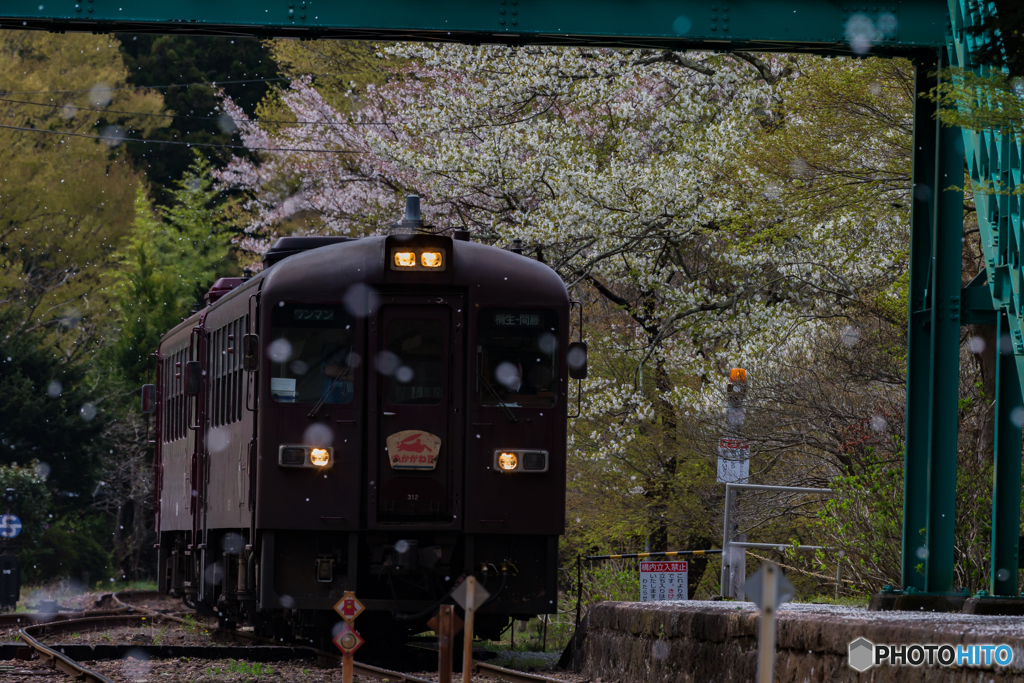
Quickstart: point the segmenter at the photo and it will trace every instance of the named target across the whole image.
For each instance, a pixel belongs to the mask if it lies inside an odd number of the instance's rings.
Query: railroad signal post
[[[452,596],[459,605],[463,607],[465,614],[463,663],[463,683],[470,683],[472,676],[472,654],[474,619],[475,610],[480,607],[486,602],[490,595],[482,586],[478,586],[474,576],[470,576],[452,592]]]
[[[365,642],[357,631],[353,628],[352,622],[365,608],[352,591],[347,591],[334,607],[335,611],[345,620],[333,639],[334,644],[343,653],[343,683],[352,683],[353,677],[353,654]]]
[[[464,624],[455,612],[453,605],[442,605],[438,613],[427,622],[428,626],[438,634],[439,656],[439,683],[451,683],[453,658],[452,651],[455,636],[462,628]]]

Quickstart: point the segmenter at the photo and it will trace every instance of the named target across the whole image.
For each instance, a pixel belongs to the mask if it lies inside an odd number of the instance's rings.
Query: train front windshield
[[[354,320],[341,306],[307,305],[283,303],[273,308],[271,340],[267,348],[271,369],[270,375],[271,395],[276,402],[316,403],[322,399],[329,404],[346,404],[354,401],[356,372],[360,359],[353,350]]]
[[[510,407],[550,407],[555,405],[558,388],[558,316],[554,311],[490,309],[482,311],[478,319],[477,364],[477,399],[483,405],[504,405]]]

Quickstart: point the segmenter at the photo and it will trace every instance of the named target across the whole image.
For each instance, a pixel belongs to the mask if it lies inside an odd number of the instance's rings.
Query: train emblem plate
[[[404,430],[387,436],[386,443],[392,469],[401,470],[435,470],[441,446],[441,438],[423,430]]]

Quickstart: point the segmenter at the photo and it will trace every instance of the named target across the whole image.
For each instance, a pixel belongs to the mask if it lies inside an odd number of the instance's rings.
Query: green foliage
[[[929,96],[943,107],[941,119],[944,124],[968,129],[974,131],[995,130],[1007,135],[1018,135],[1024,131],[1024,76],[1012,78],[999,70],[987,70],[980,74],[968,69],[950,68],[943,70],[940,84]]]
[[[0,464],[27,463],[39,459],[48,470],[51,488],[60,494],[57,506],[62,509],[76,504],[75,498],[84,498],[92,491],[98,446],[95,442],[107,419],[97,389],[87,383],[86,369],[82,364],[69,361],[56,351],[41,332],[16,332],[17,325],[13,311],[0,312]]]
[[[258,39],[173,35],[144,35],[116,34],[128,72],[127,80],[133,86],[162,86],[174,84],[198,83],[192,86],[162,89],[167,107],[174,116],[165,127],[152,133],[150,139],[196,143],[239,144],[233,123],[228,119],[222,119],[219,108],[221,92],[225,93],[251,114],[268,91],[269,83],[252,81],[278,77],[278,67],[269,55],[269,51]],[[127,144],[127,150],[137,166],[145,170],[154,196],[161,205],[172,202],[171,189],[176,181],[186,175],[193,162],[192,150],[187,146]],[[225,150],[217,152],[221,159],[230,159],[231,151]],[[246,83],[215,85],[227,81],[251,81]]]
[[[94,515],[74,517],[66,517],[49,525],[36,548],[25,548],[20,554],[23,567],[23,577],[26,582],[35,582],[61,577],[68,577],[77,581],[87,572],[91,583],[106,579],[111,571],[109,554],[102,545],[104,538],[109,532],[103,519]]]
[[[131,199],[141,179],[116,143],[116,137],[129,131],[145,135],[163,124],[161,119],[144,116],[162,110],[160,95],[123,88],[126,75],[116,41],[108,36],[5,31],[0,32],[0,81],[8,94],[0,105],[0,118],[9,126],[109,136],[107,141],[15,130],[0,130],[0,287],[0,305],[17,308],[20,329],[43,328],[62,341],[61,349],[72,358],[89,353],[98,327],[94,320],[110,314],[101,297],[89,296],[99,286],[110,255],[131,225]],[[108,113],[112,110],[140,112],[139,116]]]
[[[34,547],[39,544],[46,530],[51,504],[51,494],[42,471],[37,462],[31,462],[24,465],[0,465],[0,493],[11,487],[15,490],[15,502],[11,508],[11,512],[19,517],[22,523],[22,529],[17,542],[21,547]]]
[[[231,227],[227,219],[225,202],[211,180],[211,164],[196,152],[191,168],[170,194],[170,206],[158,212],[150,206],[142,190],[138,191],[135,201],[136,216],[131,233],[117,255],[121,265],[112,296],[121,326],[116,341],[109,350],[108,358],[130,385],[142,382],[146,375],[147,355],[155,350],[160,338],[187,316],[216,278],[230,273]]]

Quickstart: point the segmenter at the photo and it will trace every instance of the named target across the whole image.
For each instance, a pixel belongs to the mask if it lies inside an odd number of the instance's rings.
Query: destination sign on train
[[[542,323],[542,316],[537,312],[513,312],[505,311],[494,314],[494,321],[496,325],[503,326],[532,327],[539,327]]]

